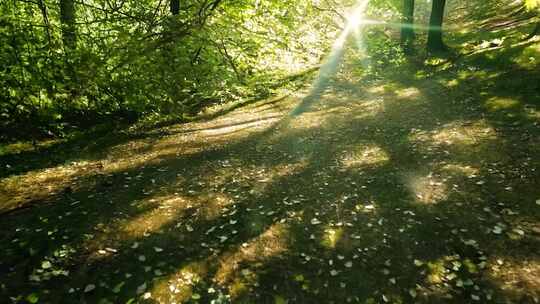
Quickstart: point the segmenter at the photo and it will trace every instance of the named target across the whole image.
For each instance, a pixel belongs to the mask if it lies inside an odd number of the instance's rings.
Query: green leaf
[[[286,299],[279,295],[275,295],[274,298],[275,304],[287,304],[288,302]]]
[[[30,303],[37,303],[39,300],[39,298],[37,294],[35,293],[33,293],[29,295],[26,298],[26,300]]]
[[[125,285],[125,282],[123,281],[121,282],[114,286],[115,287],[111,290],[115,293],[119,293],[124,285]]]
[[[52,264],[48,261],[43,261],[41,267],[44,269],[48,269],[52,267]]]

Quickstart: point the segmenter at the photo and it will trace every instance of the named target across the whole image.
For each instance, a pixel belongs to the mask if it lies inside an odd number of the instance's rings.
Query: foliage
[[[0,6],[0,59],[4,63],[0,73],[0,130],[4,138],[25,136],[60,135],[65,128],[86,127],[104,119],[119,117],[130,121],[152,113],[183,115],[194,115],[207,106],[247,96],[264,96],[272,93],[265,87],[275,79],[318,63],[340,26],[339,9],[351,4],[346,1],[338,5],[332,1],[309,2],[260,0],[222,1],[195,0],[183,1],[178,15],[170,15],[167,2],[154,0],[136,1],[75,1],[76,44],[73,48],[63,43],[60,10],[57,0],[31,1],[4,1]]]
[[[533,303],[539,298],[538,263],[540,152],[540,110],[540,52],[536,39],[523,39],[532,22],[522,2],[489,4],[479,0],[458,11],[447,24],[462,25],[444,39],[461,53],[435,57],[415,50],[406,57],[399,45],[399,1],[373,0],[367,12],[368,26],[345,10],[353,1],[204,0],[185,2],[177,14],[168,13],[168,4],[149,1],[113,3],[103,0],[77,2],[76,23],[55,6],[60,2],[26,0],[1,4],[3,25],[0,29],[2,68],[2,127],[25,135],[36,127],[53,135],[113,118],[138,119],[129,129],[111,130],[105,123],[52,141],[0,145],[0,298],[2,303],[444,303]],[[306,66],[321,71],[309,91],[260,100],[281,86],[307,82]],[[189,123],[160,128],[156,122],[190,117],[209,105],[207,111]],[[326,52],[326,59],[319,69],[318,63]]]
[[[535,9],[540,7],[540,0],[525,0],[525,4],[528,9]]]

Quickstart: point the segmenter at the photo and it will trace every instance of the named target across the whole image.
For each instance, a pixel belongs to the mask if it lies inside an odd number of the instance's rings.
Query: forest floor
[[[360,75],[361,66],[348,61],[322,94],[310,98],[304,113],[290,115],[310,92],[302,92],[249,104],[215,119],[170,126],[139,133],[119,132],[73,143],[45,144],[38,150],[2,155],[0,198],[0,302],[91,303],[225,303],[234,302],[257,303],[539,303],[540,297],[540,150],[539,69],[533,65],[520,65],[515,56],[528,52],[540,53],[537,39],[516,47],[495,49],[496,57],[469,57],[466,63],[432,66],[413,64],[381,70],[377,77]]]

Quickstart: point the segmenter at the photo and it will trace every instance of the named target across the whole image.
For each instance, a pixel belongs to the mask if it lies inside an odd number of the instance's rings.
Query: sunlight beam
[[[365,18],[365,13],[370,0],[358,0],[356,4],[351,10],[346,19],[346,24],[344,29],[334,42],[330,53],[325,61],[321,66],[317,77],[314,82],[310,91],[307,96],[303,99],[301,103],[290,112],[289,116],[294,117],[304,113],[313,103],[326,89],[331,78],[336,74],[345,52],[345,45],[350,35],[354,36],[356,46],[363,56],[361,63],[364,67],[369,65],[369,57],[367,54],[362,31],[366,25],[383,25],[400,28],[404,26],[411,26],[417,30],[428,30],[434,28],[429,26],[411,25],[405,25],[401,23],[381,21]]]
[[[328,57],[321,67],[318,75],[312,86],[312,89],[299,105],[290,112],[290,116],[298,116],[307,110],[311,105],[325,90],[331,77],[335,75],[344,55],[344,47],[349,35],[357,30],[360,26],[364,24],[364,16],[369,0],[358,0],[351,12],[347,17],[347,23],[344,29],[333,44],[332,49]]]

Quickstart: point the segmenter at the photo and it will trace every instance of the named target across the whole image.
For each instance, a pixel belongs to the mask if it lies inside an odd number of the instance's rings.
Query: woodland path
[[[353,67],[342,71],[301,115],[289,115],[308,92],[296,92],[289,96],[252,103],[215,119],[165,127],[121,142],[105,139],[83,148],[66,161],[19,171],[2,179],[3,210],[30,203],[34,207],[4,215],[0,222],[2,259],[0,263],[0,297],[34,297],[53,303],[124,303],[132,299],[143,302],[179,303],[188,302],[305,303],[447,302],[451,303],[521,301],[528,304],[539,300],[540,205],[539,128],[538,111],[514,92],[512,97],[493,91],[486,95],[475,71],[461,79],[452,70],[435,76],[426,70],[389,73],[377,78],[358,79]]]

